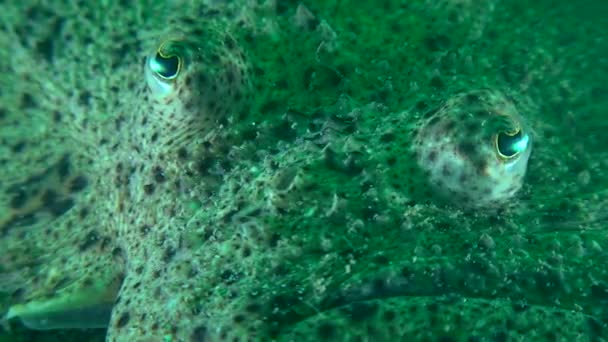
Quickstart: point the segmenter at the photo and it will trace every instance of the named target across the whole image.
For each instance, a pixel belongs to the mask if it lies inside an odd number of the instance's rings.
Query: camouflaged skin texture
[[[607,6],[595,1],[564,3],[505,0],[331,1],[75,1],[12,1],[0,10],[0,167],[0,309],[6,329],[22,324],[33,329],[100,328],[107,341],[395,341],[510,341],[515,340],[602,341],[608,332],[607,219],[607,106],[608,44],[605,39]],[[3,338],[22,338],[5,331]]]

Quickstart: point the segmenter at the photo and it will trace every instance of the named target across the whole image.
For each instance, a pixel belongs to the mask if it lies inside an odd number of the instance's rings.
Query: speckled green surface
[[[0,167],[0,314],[6,317],[0,341],[63,340],[153,341],[253,340],[258,341],[518,340],[603,341],[608,334],[607,238],[608,220],[608,105],[608,3],[498,0],[338,1],[140,1],[135,5],[114,1],[10,2],[0,12]],[[501,142],[527,136],[529,143],[516,150]],[[22,325],[52,330],[26,330]]]

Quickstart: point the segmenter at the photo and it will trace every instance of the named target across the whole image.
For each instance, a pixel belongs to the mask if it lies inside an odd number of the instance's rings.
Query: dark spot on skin
[[[184,85],[189,88],[192,87],[193,79],[193,77],[191,76],[189,76],[184,79]]]
[[[276,275],[279,276],[283,276],[288,274],[289,269],[286,265],[282,264],[280,264],[275,267],[274,268],[272,272]]]
[[[474,135],[475,133],[478,129],[478,123],[476,122],[470,121],[466,123],[465,122],[464,131],[469,135]]]
[[[275,248],[278,244],[278,242],[280,239],[280,235],[276,233],[274,233],[271,237],[269,243],[269,244],[271,248]]]
[[[73,199],[68,198],[66,199],[55,202],[52,206],[49,207],[50,212],[54,215],[57,216],[63,215],[66,212],[71,208],[73,207],[74,203]]]
[[[17,153],[18,153],[22,152],[25,148],[26,144],[24,141],[20,141],[11,147],[12,152]]]
[[[478,175],[483,175],[487,173],[487,162],[483,159],[479,158],[477,159],[476,159],[474,163],[476,171]],[[492,190],[490,189],[489,189],[490,191]]]
[[[27,109],[32,108],[36,106],[36,102],[34,98],[31,94],[26,92],[27,93],[23,93],[21,100],[22,107],[26,108]]]
[[[176,249],[172,247],[169,247],[165,249],[163,256],[163,261],[165,262],[169,262],[174,257],[176,253]]]
[[[53,117],[53,121],[56,123],[60,122],[62,118],[62,116],[61,112],[57,111],[54,111],[52,117]]]
[[[68,176],[70,172],[71,166],[69,159],[69,155],[64,155],[61,159],[57,165],[57,171],[60,178],[60,180],[64,180]]]
[[[14,209],[18,209],[23,207],[25,204],[28,198],[26,193],[23,189],[19,189],[15,195],[11,198],[10,203],[10,207]]]
[[[249,247],[245,247],[242,252],[242,256],[246,258],[247,257],[249,257],[252,253],[251,249]]]
[[[144,187],[144,192],[148,195],[152,194],[153,193],[155,188],[154,185],[155,184],[145,184]]]
[[[197,327],[193,330],[191,337],[190,335],[190,342],[201,342],[205,341],[206,337],[206,332],[207,330],[205,326],[202,325]]]
[[[163,171],[159,166],[155,167],[153,171],[154,179],[156,182],[161,183],[165,181],[166,179],[166,178]]]
[[[235,75],[234,73],[229,71],[226,75],[227,83],[229,84],[233,84],[235,80]]]
[[[125,123],[126,119],[123,115],[121,115],[115,119],[114,120],[114,127],[116,127],[116,129],[118,132],[121,128],[124,121]]]
[[[101,250],[106,250],[107,248],[110,244],[112,242],[110,238],[108,237],[104,237],[101,242],[100,246]]]
[[[2,235],[6,235],[10,229],[16,226],[24,226],[36,224],[37,220],[36,215],[35,217],[33,213],[29,213],[24,215],[12,215],[4,225],[0,226]]]
[[[492,113],[486,109],[486,110],[481,109],[483,110],[478,110],[473,113],[473,117],[474,115],[478,120],[476,121],[480,122],[492,116]]]
[[[444,127],[445,131],[451,132],[452,131],[453,131],[456,125],[456,124],[453,120],[449,120],[445,123]]]
[[[96,243],[99,239],[99,234],[95,231],[93,230],[88,233],[84,239],[84,242],[80,244],[79,248],[81,252],[83,252],[88,249]]]
[[[86,90],[83,90],[79,95],[79,104],[83,106],[87,106],[91,103],[90,102],[92,96],[90,92]]]
[[[141,233],[145,235],[146,234],[150,232],[151,228],[149,225],[143,225],[140,229]]]
[[[53,58],[54,48],[54,41],[53,36],[52,34],[37,42],[35,47],[37,52],[45,59],[49,62],[51,62]],[[58,20],[59,23],[62,20]]]
[[[428,105],[426,102],[421,100],[422,101],[418,101],[415,105],[416,110],[421,111],[425,111],[423,110],[427,109]]]
[[[74,203],[72,199],[60,199],[58,194],[54,190],[48,189],[42,194],[41,200],[44,207],[51,212],[54,216],[60,216],[72,207]]]
[[[177,152],[177,154],[178,158],[182,159],[186,159],[188,155],[188,154],[187,150],[183,147],[180,147]]]
[[[122,249],[118,247],[117,247],[112,250],[112,255],[115,257],[122,256],[123,254]]]
[[[52,290],[55,291],[56,291],[65,287],[71,280],[71,279],[67,277],[62,277],[64,278],[59,279],[56,284],[53,285]]]
[[[87,215],[88,217],[89,209],[85,207],[81,209],[79,213],[79,217],[82,219],[86,218]]]
[[[237,279],[238,281],[238,276],[231,270],[225,270],[220,274],[220,278],[226,282],[228,284],[234,283]]]
[[[471,142],[466,141],[458,144],[458,151],[463,155],[469,155],[469,156],[475,153],[475,144],[474,144]]]
[[[70,192],[78,192],[84,189],[87,185],[87,179],[83,176],[78,176],[74,178],[71,180],[69,187]]]
[[[128,312],[123,312],[117,321],[116,326],[117,328],[121,328],[127,325],[130,319],[130,316]]]

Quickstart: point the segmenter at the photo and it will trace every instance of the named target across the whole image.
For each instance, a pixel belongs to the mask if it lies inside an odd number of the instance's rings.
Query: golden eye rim
[[[526,150],[529,143],[529,138],[518,125],[513,131],[501,131],[497,133],[493,136],[494,149],[499,159],[503,161],[508,161],[518,157],[525,151],[525,149],[519,150],[511,156],[508,156],[501,153],[498,142],[498,138],[500,134],[504,134],[510,137],[513,137],[521,133],[522,137],[525,137],[526,141]]]
[[[161,58],[168,59],[173,57],[177,57],[178,63],[177,70],[173,76],[169,77],[164,76],[152,68],[151,68],[153,73],[155,77],[157,77],[162,80],[166,81],[170,81],[174,80],[178,77],[182,70],[184,61],[182,56],[177,53],[172,53],[168,54],[164,53],[167,45],[175,43],[175,40],[167,40],[160,44],[155,53],[152,57],[153,60],[156,56],[160,56]]]

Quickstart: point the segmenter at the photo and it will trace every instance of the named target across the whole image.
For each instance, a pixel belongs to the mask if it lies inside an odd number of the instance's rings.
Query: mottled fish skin
[[[0,13],[0,72],[0,166],[0,312],[11,326],[20,321],[32,329],[103,327],[106,341],[208,341],[497,340],[602,341],[608,330],[606,257],[607,191],[606,81],[608,48],[601,36],[608,24],[593,15],[607,9],[537,2],[457,0],[369,3],[343,0],[310,2],[254,1],[141,1],[134,5],[117,2],[14,2]],[[571,15],[576,9],[586,21]]]

